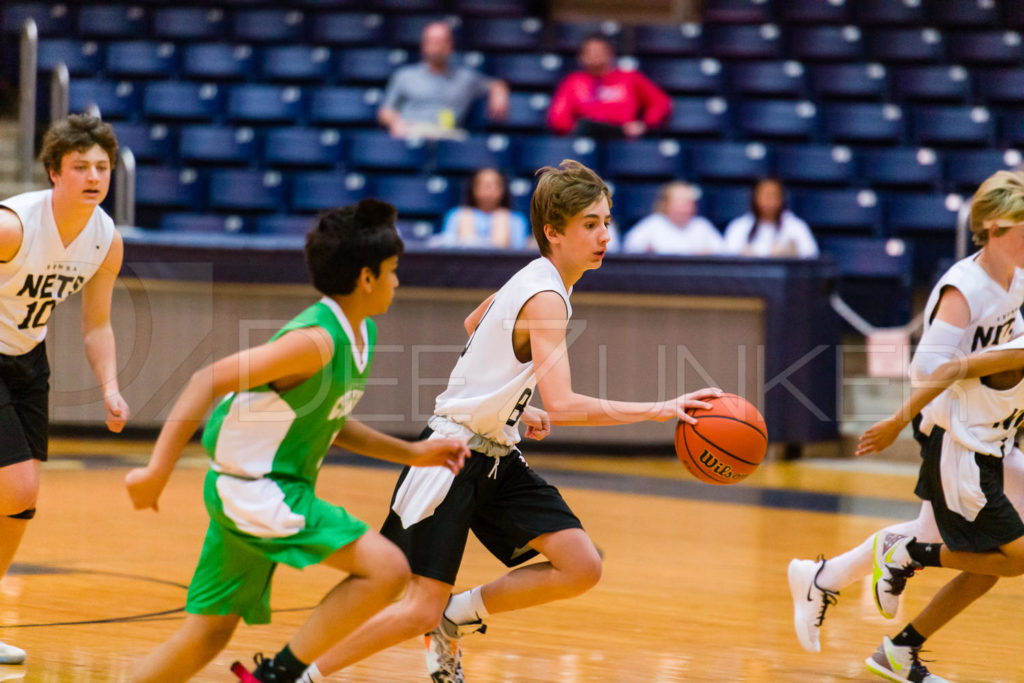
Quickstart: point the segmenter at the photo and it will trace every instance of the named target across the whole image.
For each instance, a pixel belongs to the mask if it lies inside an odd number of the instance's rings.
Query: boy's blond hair
[[[973,197],[969,217],[969,223],[975,245],[985,246],[992,235],[999,236],[1008,231],[1009,227],[992,228],[991,222],[1000,219],[1009,219],[1016,223],[1024,220],[1024,171],[999,171],[988,178],[980,185]]]
[[[546,166],[537,171],[539,179],[531,200],[530,217],[533,234],[542,255],[550,255],[550,245],[544,231],[545,225],[550,225],[557,233],[562,234],[569,220],[589,206],[603,195],[608,199],[609,207],[612,203],[610,190],[601,178],[592,170],[579,162],[567,159],[562,161],[557,168]]]

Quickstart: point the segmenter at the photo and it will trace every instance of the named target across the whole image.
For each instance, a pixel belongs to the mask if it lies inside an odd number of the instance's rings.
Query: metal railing
[[[134,155],[129,148],[121,148],[118,154],[118,163],[115,169],[115,194],[114,221],[117,226],[135,226],[135,199],[136,177],[136,164]]]
[[[18,152],[19,166],[19,181],[30,184],[33,175],[35,135],[38,41],[38,30],[35,22],[30,18],[25,21],[21,33],[20,46],[19,91],[19,127],[20,131]]]
[[[62,61],[56,65],[51,76],[50,89],[50,121],[56,121],[62,119],[68,116],[70,107],[69,102],[70,78],[69,72],[67,67]]]

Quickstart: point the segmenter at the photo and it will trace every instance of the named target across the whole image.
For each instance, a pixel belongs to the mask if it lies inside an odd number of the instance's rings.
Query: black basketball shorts
[[[401,548],[407,557],[413,574],[454,585],[470,530],[491,553],[509,568],[518,565],[538,555],[528,544],[541,535],[569,529],[582,529],[582,524],[566,503],[557,488],[549,484],[530,468],[520,453],[515,451],[499,459],[497,471],[492,473],[495,461],[492,457],[474,452],[453,482],[449,491],[430,516],[405,529],[398,514],[391,508],[382,528],[382,534]],[[396,485],[396,494],[411,469],[406,466]]]
[[[0,353],[0,468],[32,459],[43,461],[47,460],[48,442],[48,402],[50,370],[44,343],[40,343],[31,351],[21,356],[8,356]]]
[[[923,459],[915,491],[920,498],[931,502],[937,527],[944,542],[950,550],[972,552],[990,552],[1024,536],[1024,523],[1003,489],[1004,479],[1002,458],[976,453],[974,457],[979,473],[979,482],[986,502],[973,521],[949,509],[943,487],[941,472],[942,443],[945,430],[935,425],[928,436],[928,440],[922,451]]]

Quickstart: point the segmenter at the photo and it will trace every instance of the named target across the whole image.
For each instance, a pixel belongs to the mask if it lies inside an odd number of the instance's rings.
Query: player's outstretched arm
[[[899,434],[922,409],[958,380],[974,377],[981,377],[1024,367],[1024,349],[1005,349],[990,351],[950,360],[937,367],[925,380],[921,381],[901,408],[893,415],[871,426],[860,438],[855,455],[863,455],[880,452],[893,443]]]
[[[387,435],[349,417],[335,439],[334,444],[353,452],[366,456],[410,466],[422,467],[439,466],[446,467],[456,475],[462,468],[466,459],[470,454],[466,445],[459,441],[451,439],[432,439],[410,442]]]
[[[222,359],[194,373],[173,407],[160,433],[147,467],[131,470],[126,477],[128,492],[136,509],[157,508],[157,502],[181,453],[216,399],[231,392],[244,391],[253,387],[271,384],[278,390],[285,390],[298,385],[323,368],[333,355],[333,341],[327,331],[317,326],[294,330],[267,344],[242,351]]]
[[[538,385],[552,425],[604,425],[627,424],[650,420],[663,421],[677,418],[693,422],[693,418],[684,411],[696,408],[712,408],[703,399],[721,395],[721,389],[709,388],[660,402],[626,402],[588,396],[573,391],[566,338],[567,313],[564,301],[555,292],[541,292],[534,296],[524,305],[516,324],[529,330],[531,352]]]
[[[123,261],[123,242],[119,233],[115,232],[108,254],[98,270],[83,288],[82,313],[82,330],[85,353],[91,368],[101,388],[107,413],[106,424],[110,432],[120,433],[129,418],[129,407],[120,392],[117,376],[116,343],[110,319],[113,290]]]

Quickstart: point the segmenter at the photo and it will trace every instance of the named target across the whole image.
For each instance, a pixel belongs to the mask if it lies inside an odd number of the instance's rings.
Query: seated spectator
[[[521,212],[510,210],[511,200],[506,180],[500,172],[492,168],[477,170],[468,184],[464,204],[449,211],[444,220],[442,232],[434,241],[435,245],[503,249],[523,249],[527,247],[530,231],[527,219]]]
[[[422,62],[401,67],[390,78],[377,118],[396,137],[450,138],[465,135],[461,129],[471,105],[477,97],[488,95],[488,114],[495,118],[503,118],[507,113],[509,96],[507,85],[502,81],[490,78],[472,69],[451,64],[454,46],[451,28],[445,22],[433,22],[424,27],[421,45]]]
[[[814,258],[818,256],[819,250],[808,224],[786,208],[784,189],[780,180],[768,178],[758,181],[754,186],[751,197],[751,210],[731,221],[725,230],[725,249],[727,253],[745,256]]]
[[[697,189],[684,182],[671,182],[661,187],[652,214],[642,219],[626,234],[623,245],[623,251],[629,253],[683,254],[717,254],[723,252],[724,240],[716,227],[709,220],[696,214]]]
[[[663,124],[671,114],[671,101],[667,94],[638,72],[615,68],[615,49],[606,38],[598,34],[586,38],[582,44],[579,56],[579,62],[583,70],[571,73],[560,83],[553,97],[548,114],[549,127],[556,133],[582,135],[593,137],[619,137],[636,138]]]

